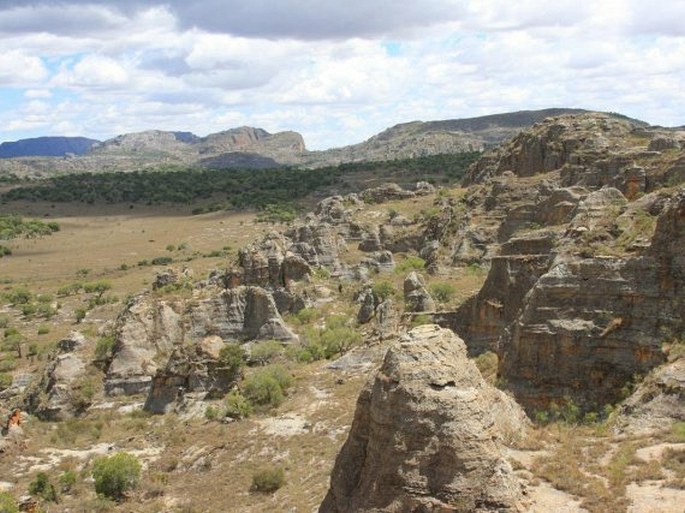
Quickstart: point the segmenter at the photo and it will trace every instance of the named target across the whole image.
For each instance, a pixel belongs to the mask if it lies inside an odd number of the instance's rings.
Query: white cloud
[[[6,52],[0,52],[0,86],[24,87],[42,83],[47,77],[48,72],[41,59],[37,56],[28,55],[20,51],[15,50],[11,50]]]
[[[685,15],[684,2],[666,0],[653,8],[638,0],[573,1],[435,0],[428,2],[353,0],[343,3],[308,0],[182,2],[175,0],[142,3],[133,1],[0,1],[0,96],[8,86],[18,99],[0,115],[0,137],[14,138],[62,129],[98,137],[151,128],[191,130],[201,135],[245,123],[272,130],[294,129],[303,132],[309,147],[318,148],[358,142],[397,122],[473,116],[505,111],[554,106],[573,106],[617,111],[660,124],[685,124],[685,104],[681,91],[685,78],[685,36],[681,21]],[[50,107],[39,112],[37,100]]]

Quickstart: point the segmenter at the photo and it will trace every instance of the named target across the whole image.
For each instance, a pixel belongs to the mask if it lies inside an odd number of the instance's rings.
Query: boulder
[[[83,413],[92,400],[90,393],[83,393],[82,387],[86,385],[82,381],[90,375],[86,365],[88,360],[84,352],[87,345],[87,340],[81,333],[74,331],[67,337],[59,342],[56,350],[51,356],[39,381],[27,393],[25,408],[41,419],[55,421],[68,419]]]
[[[403,285],[405,308],[409,312],[421,312],[434,311],[436,307],[435,302],[427,290],[422,276],[416,272],[412,272],[405,278]]]
[[[365,190],[360,193],[361,198],[368,203],[381,203],[391,200],[404,199],[413,197],[416,195],[414,192],[405,190],[395,183],[386,183],[374,188],[370,188]]]
[[[453,332],[434,325],[423,325],[402,336],[388,350],[381,368],[360,394],[349,436],[336,460],[328,493],[319,509],[320,513],[438,512],[494,512],[521,511],[522,487],[502,452],[502,437],[506,436],[497,420],[505,402],[519,423],[518,430],[526,430],[525,417],[514,404],[499,391],[486,384],[475,366],[467,357],[464,343]]]

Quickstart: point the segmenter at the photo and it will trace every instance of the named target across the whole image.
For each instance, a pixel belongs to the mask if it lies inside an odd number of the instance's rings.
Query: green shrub
[[[250,348],[250,358],[253,362],[268,363],[270,362],[283,353],[283,347],[281,343],[272,339],[257,342]]]
[[[378,302],[382,302],[392,296],[396,294],[396,290],[392,283],[386,281],[382,281],[377,283],[373,285],[372,290],[373,293]]]
[[[173,262],[173,258],[168,256],[159,256],[161,257],[156,257],[151,260],[151,264],[154,265],[167,265]]]
[[[72,491],[77,481],[77,472],[68,470],[62,473],[59,478],[60,491],[63,493],[68,493]]]
[[[19,509],[17,504],[13,496],[9,493],[0,491],[0,513],[19,513]]]
[[[208,405],[205,410],[205,417],[206,419],[211,421],[216,420],[218,419],[220,415],[220,411],[217,407],[212,405]]]
[[[77,308],[74,313],[75,319],[75,321],[77,324],[82,322],[85,318],[87,314],[87,309],[80,307],[82,308]]]
[[[269,467],[258,470],[253,474],[252,479],[251,491],[263,493],[273,493],[282,487],[285,483],[285,471],[280,467]]]
[[[294,318],[298,323],[302,325],[310,323],[319,317],[319,311],[314,308],[304,308],[294,314]]]
[[[37,334],[40,335],[44,335],[49,333],[51,331],[50,330],[49,326],[42,324],[38,326],[37,330]]]
[[[225,408],[225,416],[236,419],[247,418],[252,412],[252,407],[249,401],[238,391],[234,390],[227,395],[224,402]]]
[[[399,274],[404,274],[411,271],[423,270],[426,264],[425,260],[417,256],[411,255],[405,260],[397,265],[394,271]]]
[[[58,496],[55,488],[50,481],[46,473],[40,471],[29,485],[29,494],[35,497],[39,497],[46,501],[53,502],[58,502]]]
[[[137,488],[140,480],[141,465],[135,456],[125,452],[120,452],[111,456],[98,458],[94,462],[92,474],[94,479],[95,490],[98,494],[115,500],[120,501],[124,498],[126,493]]]
[[[452,284],[444,282],[438,282],[430,285],[429,289],[432,297],[441,303],[447,303],[452,300],[456,292],[456,288]]]
[[[83,288],[83,284],[79,282],[75,282],[61,287],[58,289],[57,294],[60,298],[61,297],[71,296],[76,294]]]
[[[8,388],[12,385],[13,379],[11,374],[7,372],[0,372],[0,390],[3,390]]]
[[[3,256],[8,256],[12,254],[12,250],[8,247],[3,245],[0,245],[0,258],[5,257]]]
[[[115,337],[112,335],[106,335],[99,338],[96,343],[95,350],[95,356],[96,360],[103,361],[108,360],[112,354],[115,344]]]
[[[226,369],[235,377],[239,376],[240,368],[244,365],[245,353],[242,347],[237,344],[230,343],[225,345],[220,351],[217,363],[217,367]]]
[[[263,368],[251,375],[245,380],[243,388],[245,397],[253,404],[260,406],[264,406],[275,407],[281,404],[284,399],[286,390],[292,385],[292,378],[286,369],[279,365],[275,365]]]
[[[9,317],[6,315],[0,315],[0,329],[4,329],[8,327],[9,325]]]
[[[333,357],[339,354],[343,354],[349,350],[354,346],[359,344],[363,339],[362,335],[352,328],[344,326],[328,328],[321,333],[321,340],[324,350],[324,357],[328,359]]]
[[[27,289],[22,287],[21,287],[10,290],[6,295],[7,300],[13,305],[24,305],[30,303],[33,299],[33,293]]]
[[[423,314],[417,314],[412,317],[411,322],[411,326],[414,327],[432,323],[432,319],[429,315]]]
[[[0,361],[0,372],[7,372],[11,371],[15,369],[17,364],[15,358],[11,357],[6,357],[6,358]]]

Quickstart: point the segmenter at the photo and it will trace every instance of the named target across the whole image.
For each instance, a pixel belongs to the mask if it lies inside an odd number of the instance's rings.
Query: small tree
[[[93,475],[96,492],[101,495],[119,501],[124,499],[126,492],[134,489],[138,486],[140,479],[141,465],[135,456],[125,452],[120,452],[109,457],[103,457],[95,460],[93,470]]]
[[[54,486],[50,481],[46,473],[42,472],[39,472],[29,486],[29,494],[36,497],[39,497],[46,501],[54,502],[58,502],[57,492]]]
[[[240,370],[244,364],[245,352],[241,346],[237,344],[230,343],[221,348],[217,363],[217,367],[226,369],[231,376],[235,379],[239,376]]]

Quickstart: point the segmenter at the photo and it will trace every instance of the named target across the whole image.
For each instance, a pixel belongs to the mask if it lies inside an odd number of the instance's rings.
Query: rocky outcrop
[[[642,382],[638,384],[636,389],[621,405],[614,423],[614,429],[620,432],[626,432],[635,434],[653,432],[668,428],[675,422],[685,422],[685,355],[679,355],[674,359],[652,371]],[[683,352],[682,344],[676,346],[678,351]]]
[[[425,283],[421,275],[415,272],[411,272],[405,279],[403,285],[404,298],[405,306],[405,310],[409,312],[421,312],[434,311],[436,306],[434,301],[430,294],[426,288]]]
[[[204,289],[202,293],[205,297],[197,297],[186,302],[157,300],[147,295],[142,295],[133,300],[119,317],[114,330],[116,341],[112,360],[107,371],[105,390],[109,395],[147,393],[157,372],[165,367],[173,350],[183,345],[215,335],[226,341],[241,342],[258,339],[275,339],[285,342],[297,340],[297,336],[288,328],[281,316],[271,293],[260,287],[238,286],[230,289]]]
[[[296,340],[296,336],[287,326],[281,317],[271,294],[263,288],[239,286],[235,288],[222,291],[218,294],[189,306],[185,317],[188,322],[187,333],[190,338],[196,340],[212,335],[217,335],[224,340],[235,340],[239,341],[259,339],[274,339],[286,342]]]
[[[119,316],[114,329],[115,343],[112,360],[108,368],[105,384],[105,391],[111,395],[144,393],[148,390],[153,376],[164,363],[175,346],[181,344],[184,339],[184,327],[182,321],[183,304],[179,302],[170,302],[163,300],[156,301],[145,295],[139,295],[130,302]]]
[[[90,372],[87,367],[88,357],[84,354],[87,347],[87,340],[80,332],[72,332],[68,337],[60,341],[55,352],[51,355],[40,379],[35,386],[31,387],[26,397],[26,410],[31,412],[43,420],[63,420],[76,416],[84,411],[90,404],[94,390],[85,392],[81,389],[87,385],[84,380]]]
[[[382,203],[390,200],[394,200],[410,198],[416,196],[415,192],[402,189],[397,183],[387,183],[377,187],[366,189],[360,193],[360,197],[367,203]]]
[[[152,380],[151,388],[144,406],[144,410],[156,413],[165,413],[183,405],[187,394],[199,395],[200,399],[204,399],[223,396],[238,377],[233,369],[219,366],[219,359],[220,353],[225,344],[219,336],[208,336],[192,346],[182,346],[175,348],[164,369],[160,369]]]
[[[525,429],[525,416],[504,394],[486,384],[474,364],[467,359],[464,343],[450,331],[433,325],[426,325],[413,329],[389,348],[379,372],[360,394],[349,436],[336,460],[328,493],[319,509],[320,513],[407,512],[450,511],[455,512],[493,512],[520,511],[522,488],[501,451],[503,428],[499,423],[503,405],[509,406],[508,428]]]

